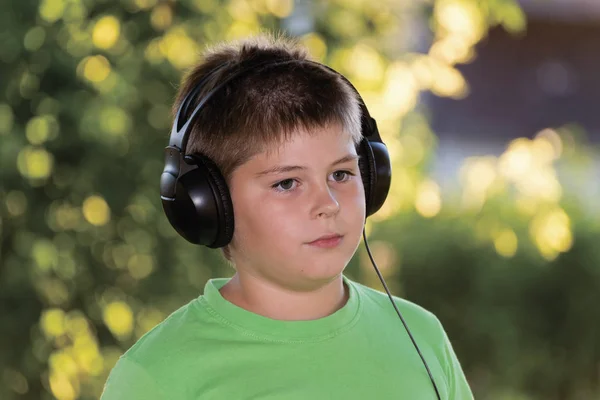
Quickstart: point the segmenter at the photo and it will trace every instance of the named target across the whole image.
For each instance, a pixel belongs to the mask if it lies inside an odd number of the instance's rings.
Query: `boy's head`
[[[322,66],[309,62],[307,52],[289,39],[261,36],[253,39],[215,47],[206,52],[203,62],[192,70],[183,81],[173,108],[176,113],[184,98],[205,78],[210,76],[199,94],[187,108],[192,111],[202,97],[241,68],[252,69],[228,82],[211,97],[195,120],[185,150],[186,154],[200,153],[211,159],[219,168],[227,183],[233,204],[235,228],[231,243],[223,249],[225,257],[235,265],[239,273],[250,273],[286,286],[312,286],[318,281],[327,281],[339,274],[353,255],[359,243],[365,216],[365,199],[355,146],[361,139],[361,115],[356,93],[342,77]],[[326,249],[308,243],[327,234],[340,234],[344,236],[336,247]]]

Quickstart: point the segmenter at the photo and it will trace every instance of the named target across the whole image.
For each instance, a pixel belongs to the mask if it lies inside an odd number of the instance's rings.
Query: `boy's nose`
[[[323,188],[319,188],[316,197],[315,207],[314,214],[317,217],[329,217],[335,215],[339,211],[340,207],[339,203],[336,198],[334,194],[327,186]]]

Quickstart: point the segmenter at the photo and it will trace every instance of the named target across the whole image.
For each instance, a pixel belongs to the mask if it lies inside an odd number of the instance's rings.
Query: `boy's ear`
[[[229,247],[229,245],[227,245],[225,246],[220,248],[223,255],[227,261],[231,261],[231,255]]]
[[[228,244],[225,246],[220,248],[221,252],[221,253],[227,264],[231,266],[235,271],[236,269],[236,268],[235,264],[231,255],[231,252]]]

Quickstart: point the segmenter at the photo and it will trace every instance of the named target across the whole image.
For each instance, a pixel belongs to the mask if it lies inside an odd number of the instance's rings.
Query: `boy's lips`
[[[340,243],[342,238],[343,238],[343,235],[337,234],[333,233],[335,234],[327,234],[320,237],[308,243],[310,245],[328,248],[335,247]]]
[[[330,234],[326,234],[308,243],[313,243],[320,240],[330,239],[338,237],[341,237],[342,235],[336,233],[332,233]]]

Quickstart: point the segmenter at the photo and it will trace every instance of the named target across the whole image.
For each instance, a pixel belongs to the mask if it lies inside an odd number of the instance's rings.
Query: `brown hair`
[[[312,129],[338,122],[357,144],[361,138],[360,108],[357,94],[341,76],[321,65],[310,61],[307,50],[292,39],[283,36],[262,35],[240,41],[220,44],[208,49],[204,54],[203,61],[189,71],[181,83],[173,108],[173,114],[176,114],[182,101],[203,79],[208,77],[198,96],[188,106],[187,119],[202,97],[241,68],[249,70],[232,79],[214,93],[194,121],[186,148],[186,153],[200,153],[212,159],[219,168],[227,182],[234,170],[256,154],[269,149],[272,144],[280,144],[288,139],[300,128],[310,133]],[[227,248],[223,248],[225,257],[230,260]]]

